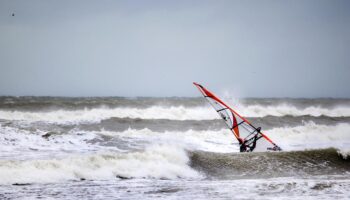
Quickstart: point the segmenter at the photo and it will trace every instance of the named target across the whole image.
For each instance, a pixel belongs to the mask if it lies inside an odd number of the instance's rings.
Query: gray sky
[[[206,0],[194,1],[185,0],[134,1],[103,1],[7,0],[0,0],[0,95],[43,95],[66,96],[200,96],[192,84],[195,80],[219,94],[227,93],[236,97],[350,97],[350,1],[331,0],[239,1]]]

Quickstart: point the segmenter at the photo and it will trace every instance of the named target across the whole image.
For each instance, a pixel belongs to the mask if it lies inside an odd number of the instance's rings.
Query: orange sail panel
[[[255,141],[253,140],[258,141],[256,145],[262,147],[259,149],[266,148],[274,151],[282,149],[276,145],[273,141],[260,131],[262,129],[259,127],[257,128],[250,123],[250,122],[240,115],[221,100],[217,97],[211,92],[198,83],[194,83],[194,84],[208,101],[224,121],[227,126],[231,131],[234,135],[238,141],[242,139],[248,142],[245,144],[250,145]],[[263,138],[263,140],[260,139]]]

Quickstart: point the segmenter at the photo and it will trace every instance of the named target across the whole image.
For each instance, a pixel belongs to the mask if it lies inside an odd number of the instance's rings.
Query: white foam
[[[213,152],[238,152],[238,147],[237,142],[231,132],[227,129],[198,131],[194,130],[180,131],[163,131],[159,132],[148,129],[136,130],[138,129],[128,129],[121,132],[107,131],[103,130],[97,131],[86,131],[74,130],[64,134],[51,136],[48,141],[40,136],[44,133],[39,132],[35,133],[14,128],[0,126],[0,141],[2,157],[10,157],[15,154],[20,154],[22,151],[28,158],[31,153],[34,156],[44,152],[48,153],[56,152],[60,153],[69,152],[95,152],[105,150],[122,151],[117,147],[121,145],[128,145],[130,149],[141,149],[147,146],[156,144],[165,145],[180,145],[189,150],[201,150]],[[275,128],[268,130],[263,130],[264,133],[285,150],[300,150],[332,147],[340,149],[343,155],[347,155],[348,149],[350,145],[350,124],[325,125],[321,125],[311,122],[307,122],[300,126]],[[112,137],[116,137],[117,140],[98,140],[98,143],[90,143],[89,141],[95,138],[99,138],[104,135]],[[123,147],[124,151],[129,151]],[[36,148],[36,152],[31,150]],[[102,142],[106,142],[107,146]]]
[[[184,149],[177,146],[157,146],[152,146],[141,152],[119,153],[110,153],[98,154],[87,156],[72,156],[68,158],[62,159],[34,160],[18,161],[4,160],[0,161],[0,184],[27,183],[42,183],[57,182],[69,180],[78,180],[82,179],[93,180],[103,180],[116,179],[116,176],[135,178],[164,178],[168,179],[187,178],[191,179],[196,178],[201,178],[200,174],[188,166],[189,159]]]
[[[138,141],[147,142],[151,144],[157,143],[164,144],[180,144],[190,150],[204,150],[204,151],[228,153],[229,152],[238,152],[238,147],[237,142],[231,132],[227,129],[217,130],[210,130],[202,131],[190,130],[182,132],[178,131],[171,131],[157,132],[146,129],[139,130],[133,129],[129,129],[121,132],[105,131],[105,130],[90,132],[97,135],[107,135],[113,137],[120,137],[130,141]],[[340,149],[344,155],[350,145],[350,124],[325,125],[321,125],[311,122],[307,122],[300,126],[276,128],[268,130],[263,130],[263,132],[286,151],[293,150],[299,150],[312,149],[327,148],[331,147]]]
[[[316,124],[312,122],[308,122],[303,124],[305,125],[294,127],[289,127],[275,128],[267,131],[270,138],[280,145],[285,150],[301,150],[305,149],[326,148],[331,147],[338,148],[345,151],[349,148],[350,144],[350,124],[343,123],[335,125],[322,125]]]
[[[39,130],[31,131],[25,130],[12,127],[2,127],[0,124],[0,144],[1,158],[9,158],[24,159],[34,157],[46,157],[49,155],[53,155],[57,156],[66,152],[86,152],[97,151],[101,149],[101,148],[105,149],[107,147],[103,147],[99,146],[88,143],[86,142],[93,139],[97,136],[87,132],[81,132],[78,130],[73,130],[67,133],[52,135],[48,140],[41,136],[47,133]]]
[[[67,124],[88,123],[100,122],[101,120],[108,119],[113,117],[124,118],[158,119],[183,120],[207,120],[218,119],[219,117],[209,105],[204,107],[190,107],[176,106],[167,107],[155,106],[147,108],[108,108],[104,107],[91,109],[71,110],[58,110],[42,112],[18,111],[8,111],[0,110],[0,119],[9,120],[19,120],[31,122],[43,121],[53,123]],[[246,117],[262,117],[270,115],[273,116],[283,116],[287,115],[296,116],[308,115],[315,116],[319,116],[323,115],[333,117],[346,117],[350,116],[350,107],[340,106],[332,108],[327,108],[312,106],[301,109],[292,105],[284,104],[273,106],[252,105],[244,106],[238,104],[236,107],[239,113]]]
[[[149,144],[179,145],[180,145],[189,150],[200,150],[214,152],[238,152],[238,145],[234,145],[236,142],[232,133],[227,129],[215,130],[217,131],[210,130],[204,131],[188,130],[183,132],[177,131],[167,131],[159,132],[153,131],[149,129],[143,129],[139,130],[130,128],[126,130],[121,132],[105,131],[105,130],[89,132],[92,134],[99,135],[105,135],[113,137],[124,138],[124,140],[136,142],[139,141],[143,143],[146,142]]]
[[[345,159],[349,159],[350,157],[350,147],[348,146],[349,147],[345,147],[342,149],[338,150],[338,154],[339,154]]]

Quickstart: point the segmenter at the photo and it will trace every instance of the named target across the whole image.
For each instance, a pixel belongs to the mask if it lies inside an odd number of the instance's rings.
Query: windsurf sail
[[[194,83],[194,84],[208,101],[224,121],[227,126],[231,131],[240,144],[241,148],[241,151],[252,151],[255,149],[262,151],[264,150],[277,151],[281,151],[282,149],[274,143],[271,139],[261,132],[261,128],[253,125],[246,119],[239,114],[211,92],[198,83]],[[242,150],[242,145],[246,146],[248,150]]]

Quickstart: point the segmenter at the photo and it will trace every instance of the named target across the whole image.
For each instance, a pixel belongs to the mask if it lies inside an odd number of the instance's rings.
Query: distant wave
[[[285,104],[277,104],[279,105],[271,106],[251,105],[244,107],[240,107],[243,109],[240,109],[243,116],[252,117],[278,116],[288,116],[286,115],[295,116],[307,116],[305,115],[314,116],[320,116],[341,117],[345,117],[350,116],[350,107],[348,106],[338,106],[331,108],[326,108],[319,106],[311,106],[304,108],[299,108],[293,105]]]
[[[135,108],[96,108],[92,109],[72,110],[58,110],[43,112],[14,111],[0,111],[0,119],[13,120],[21,120],[33,122],[38,121],[45,121],[55,123],[73,123],[71,124],[79,123],[98,122],[102,120],[107,119],[114,117],[125,118],[157,119],[185,120],[192,119],[200,120],[207,119],[213,119],[217,118],[216,113],[208,108],[186,108],[182,106],[176,107],[165,107],[156,106],[148,108],[143,109]]]
[[[195,107],[173,106],[168,107],[154,106],[147,108],[111,108],[103,107],[90,109],[70,110],[65,110],[39,111],[34,111],[0,110],[0,119],[7,120],[20,120],[32,122],[43,121],[53,123],[71,124],[84,123],[94,123],[114,117],[121,118],[159,119],[180,120],[210,120],[219,118],[215,111],[208,106],[209,107]],[[350,107],[343,107],[325,108],[312,106],[304,108],[298,108],[294,106],[282,104],[284,105],[268,106],[252,105],[240,108],[236,110],[246,117],[287,116],[315,116],[344,117],[350,117]]]

